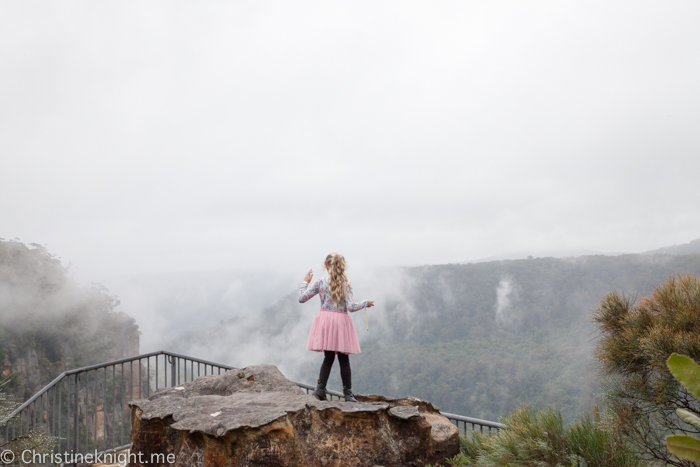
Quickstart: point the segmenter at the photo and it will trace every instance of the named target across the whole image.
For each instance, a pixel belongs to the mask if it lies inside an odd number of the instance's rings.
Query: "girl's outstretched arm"
[[[307,277],[310,281],[312,274],[307,272],[305,279],[302,283],[298,295],[298,299],[300,303],[304,303],[310,299],[314,296],[319,293],[320,287],[320,283],[321,279],[318,279],[311,284],[308,284]]]
[[[354,295],[352,289],[349,284],[346,283],[345,288],[346,286],[346,307],[349,312],[354,312],[364,308],[368,306],[368,301],[364,300],[360,302],[354,302]]]

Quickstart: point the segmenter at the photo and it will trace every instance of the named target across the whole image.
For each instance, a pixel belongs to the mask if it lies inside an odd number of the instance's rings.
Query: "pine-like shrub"
[[[637,301],[617,292],[611,292],[602,298],[593,316],[600,333],[595,352],[605,379],[603,390],[617,430],[634,442],[648,459],[679,467],[696,465],[693,461],[680,459],[669,452],[664,438],[670,433],[700,435],[700,427],[686,423],[676,415],[676,408],[700,413],[699,403],[673,376],[667,366],[667,360],[675,352],[700,362],[700,278],[689,274],[671,277],[654,289],[651,295]]]
[[[634,467],[644,465],[633,451],[628,443],[604,422],[595,420],[587,414],[568,426],[564,426],[560,413],[550,408],[538,412],[526,407],[517,410],[501,420],[507,426],[496,434],[485,435],[475,431],[464,434],[460,441],[462,455],[470,461],[470,465],[481,467],[569,467],[573,466],[588,467]]]

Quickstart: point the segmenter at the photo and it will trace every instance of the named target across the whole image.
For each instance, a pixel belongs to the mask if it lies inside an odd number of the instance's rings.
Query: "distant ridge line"
[[[634,255],[675,255],[700,254],[700,237],[685,244],[674,245],[646,251],[640,253],[630,252],[606,252],[591,250],[578,250],[555,252],[536,252],[528,253],[520,252],[489,256],[457,263],[458,264],[483,263],[488,262],[522,260],[536,258],[553,258],[557,259],[570,258],[575,258],[587,256],[611,256]]]
[[[672,255],[700,254],[700,238],[693,240],[688,243],[679,245],[673,245],[668,247],[664,247],[657,249],[646,251],[640,254],[649,255],[665,254]]]

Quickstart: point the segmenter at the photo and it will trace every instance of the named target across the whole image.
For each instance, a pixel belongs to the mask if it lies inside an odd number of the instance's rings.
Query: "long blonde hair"
[[[329,285],[331,298],[334,303],[339,306],[345,302],[345,285],[347,284],[348,280],[345,274],[346,264],[344,257],[342,255],[335,253],[337,254],[330,254],[326,257],[325,264],[329,272]]]

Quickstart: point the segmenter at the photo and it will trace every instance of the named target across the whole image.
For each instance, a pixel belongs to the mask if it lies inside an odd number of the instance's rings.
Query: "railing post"
[[[90,380],[89,375],[89,371],[85,372],[86,379],[85,377],[86,385],[86,396],[85,398],[86,416],[85,444],[85,448],[87,452],[89,449],[89,416],[90,412],[89,401],[89,386]]]
[[[177,385],[176,382],[176,361],[175,357],[169,356],[167,357],[169,358],[171,365],[171,387],[175,387]]]
[[[74,453],[77,453],[79,449],[78,447],[79,443],[79,374],[75,374],[75,383],[74,387],[75,399],[74,424],[74,441],[73,445]]]
[[[108,412],[107,403],[107,369],[105,366],[104,371],[104,376],[102,404],[103,424],[102,435],[104,450],[108,449],[107,448],[107,416]]]
[[[57,433],[52,434],[59,437],[58,441],[59,453],[61,450],[62,436],[62,423],[61,425],[62,419],[61,415],[62,409],[62,397],[61,390],[63,381],[59,381],[57,390],[58,402],[58,406],[57,411],[58,409],[57,424],[58,424]]]

